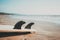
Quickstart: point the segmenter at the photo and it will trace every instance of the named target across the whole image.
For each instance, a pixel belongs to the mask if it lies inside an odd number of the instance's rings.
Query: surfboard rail
[[[25,29],[21,30],[17,29],[19,30],[15,29],[12,29],[14,30],[0,30],[0,38],[5,37],[13,36],[22,35],[32,34],[36,32],[35,31],[30,29]]]

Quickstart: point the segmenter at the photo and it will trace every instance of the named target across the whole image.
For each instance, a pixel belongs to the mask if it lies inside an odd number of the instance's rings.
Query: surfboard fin
[[[13,29],[21,29],[22,25],[26,23],[24,21],[20,21],[16,23]]]
[[[30,23],[24,28],[27,29],[31,29],[31,26],[35,23]]]

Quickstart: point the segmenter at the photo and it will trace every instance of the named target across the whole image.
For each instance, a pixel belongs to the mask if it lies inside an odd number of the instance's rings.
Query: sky
[[[60,0],[0,0],[0,12],[13,13],[21,14],[32,15],[60,15]]]

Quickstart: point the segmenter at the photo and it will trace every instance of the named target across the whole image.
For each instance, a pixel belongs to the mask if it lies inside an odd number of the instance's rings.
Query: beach
[[[33,22],[34,22],[34,26],[33,24],[32,29],[36,30],[36,33],[25,35],[23,35],[13,36],[0,38],[0,40],[60,40],[60,25],[56,23],[54,23],[55,21],[52,22],[48,21],[50,22],[46,21],[41,21],[33,20],[25,18],[19,17],[21,18],[14,18],[10,16],[6,15],[0,15],[0,30],[3,29],[1,30],[8,29],[9,30],[14,28],[14,26],[17,22],[22,20],[26,22],[26,24],[22,26],[22,29],[24,29],[24,28],[28,23]]]

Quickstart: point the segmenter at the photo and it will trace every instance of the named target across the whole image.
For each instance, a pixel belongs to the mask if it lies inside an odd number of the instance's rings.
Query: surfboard
[[[17,29],[14,29],[10,30],[0,30],[0,39],[2,37],[6,37],[13,36],[22,35],[33,34],[37,31],[29,29],[23,29],[21,30]]]

